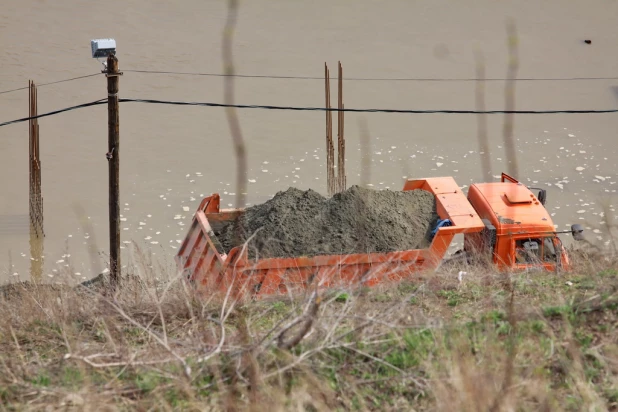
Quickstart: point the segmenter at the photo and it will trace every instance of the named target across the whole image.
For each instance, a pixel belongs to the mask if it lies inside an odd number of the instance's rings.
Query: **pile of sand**
[[[422,248],[428,246],[430,233],[438,220],[434,195],[421,189],[406,192],[385,190],[379,191],[353,186],[347,190],[328,199],[312,190],[304,191],[294,188],[278,193],[270,200],[262,204],[250,207],[235,221],[214,229],[215,234],[225,252],[248,241],[249,254],[250,258],[267,258],[396,251]]]

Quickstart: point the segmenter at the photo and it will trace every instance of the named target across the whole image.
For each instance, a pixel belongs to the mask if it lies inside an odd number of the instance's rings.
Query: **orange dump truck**
[[[554,225],[544,205],[547,192],[541,189],[536,195],[527,187],[503,172],[501,182],[472,184],[466,196],[452,177],[443,177],[409,180],[405,184],[403,190],[426,190],[435,196],[439,221],[432,233],[431,243],[427,249],[406,250],[383,253],[372,253],[285,258],[249,259],[247,250],[241,246],[235,247],[227,253],[219,248],[213,229],[238,217],[244,210],[220,209],[220,198],[217,193],[203,199],[193,218],[192,224],[176,257],[177,262],[185,277],[193,283],[202,294],[231,291],[234,295],[247,294],[253,297],[300,292],[317,286],[321,288],[342,287],[355,284],[374,285],[388,281],[396,281],[411,277],[416,272],[435,269],[442,261],[455,235],[464,234],[464,249],[457,254],[470,258],[484,256],[501,270],[544,269],[548,270],[569,269],[569,258],[557,234]],[[581,240],[583,231],[580,225],[573,225],[570,231],[576,240]]]

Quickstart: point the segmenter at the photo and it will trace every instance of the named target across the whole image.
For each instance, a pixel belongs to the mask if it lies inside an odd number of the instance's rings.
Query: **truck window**
[[[543,238],[533,238],[519,239],[515,241],[516,264],[536,264],[546,261],[555,261],[557,257],[553,237],[545,237]]]
[[[556,261],[557,257],[556,250],[554,243],[554,238],[552,237],[545,237],[547,238],[543,238],[543,252],[544,260],[547,261]]]

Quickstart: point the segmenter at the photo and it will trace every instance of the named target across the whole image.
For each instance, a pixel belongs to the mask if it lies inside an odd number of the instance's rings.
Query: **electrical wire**
[[[149,70],[124,70],[124,72],[147,74],[189,75],[190,76],[225,77],[230,76],[240,78],[277,79],[304,80],[324,80],[324,77],[304,76],[264,75],[247,75],[239,74],[229,75],[218,73],[184,72]],[[470,78],[376,78],[350,77],[342,79],[348,81],[399,81],[422,82],[469,82],[484,81],[488,82],[497,81],[505,81],[508,79],[502,78],[488,78],[484,79]],[[618,80],[618,77],[567,77],[563,78],[521,78],[513,79],[516,81],[587,81],[610,80]],[[87,75],[40,84],[36,87],[40,87],[92,77],[100,75],[100,72]],[[8,90],[0,91],[0,95],[28,89],[28,86]]]
[[[55,84],[72,81],[91,77],[96,76],[102,74],[100,73],[95,73],[93,74],[85,75],[62,80],[45,83],[39,84],[35,86],[39,87],[42,87]],[[9,90],[1,91],[0,90],[0,94],[10,93],[13,92],[22,90],[26,90],[30,87],[28,87],[28,86]]]
[[[387,113],[410,114],[503,114],[507,113],[520,114],[571,114],[614,113],[618,112],[618,109],[586,110],[515,110],[511,111],[499,110],[478,111],[476,110],[450,110],[446,109],[426,110],[392,109],[363,109],[345,108],[341,109],[335,108],[311,107],[280,106],[270,105],[248,105],[236,104],[230,105],[219,103],[195,102],[172,101],[149,99],[136,99],[120,98],[119,102],[131,102],[155,104],[176,105],[185,106],[228,107],[244,109],[290,110],[291,111],[320,111],[368,113]]]
[[[254,78],[269,79],[285,79],[308,80],[324,80],[324,77],[304,76],[266,75],[249,75],[237,74],[229,75],[221,73],[180,72],[172,71],[144,70],[122,70],[125,72],[129,72],[147,74],[158,74],[181,75],[196,76],[219,77]],[[400,81],[423,82],[465,82],[488,81],[505,81],[508,79],[502,78],[488,78],[484,79],[470,78],[376,78],[354,77],[347,77],[342,80],[351,81]],[[520,81],[567,81],[618,80],[618,77],[565,77],[563,78],[518,78],[513,80]]]
[[[31,120],[50,116],[78,109],[104,104],[108,103],[106,98],[95,101],[65,108],[53,111],[35,116],[18,119],[1,123],[0,122],[0,127],[6,126]]]
[[[169,71],[147,70],[124,70],[124,72],[147,74],[187,75],[192,76],[226,77],[270,79],[309,80],[324,80],[324,77],[304,76],[264,75],[250,75],[236,74],[230,75],[218,73],[182,72]],[[421,82],[469,82],[484,81],[488,82],[497,81],[505,81],[508,79],[500,78],[488,78],[484,79],[470,78],[376,78],[350,77],[342,79],[348,81],[398,81]],[[614,80],[618,80],[618,77],[570,77],[566,78],[521,78],[513,79],[516,81],[577,81]],[[87,75],[81,76],[40,84],[36,87],[42,87],[96,76],[101,74],[99,72]],[[0,91],[0,95],[28,89],[28,86],[8,90]]]
[[[259,105],[228,104],[204,102],[193,102],[145,99],[120,98],[119,103],[139,103],[184,106],[213,107],[224,108],[229,107],[233,108],[246,109],[282,110],[293,111],[329,111],[336,112],[338,111],[360,113],[385,113],[408,114],[503,114],[507,113],[520,114],[593,114],[618,113],[618,109],[584,110],[515,110],[511,111],[499,110],[489,110],[485,111],[469,110],[450,110],[446,109],[426,110],[392,109],[361,109],[347,108],[341,109],[335,108]],[[57,110],[32,117],[28,117],[0,123],[0,127],[6,126],[31,120],[50,116],[74,110],[108,103],[106,98],[91,102]]]

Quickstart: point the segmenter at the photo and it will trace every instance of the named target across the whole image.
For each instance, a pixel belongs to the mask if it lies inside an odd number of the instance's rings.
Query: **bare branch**
[[[190,379],[191,372],[191,368],[187,364],[184,358],[180,357],[168,344],[150,329],[145,327],[126,314],[126,312],[120,307],[114,303],[108,300],[107,302],[126,320],[138,328],[142,330],[152,337],[156,341],[182,364],[184,368],[184,372],[186,377]]]
[[[288,350],[299,344],[302,339],[306,336],[309,331],[318,312],[320,303],[320,297],[316,296],[310,308],[303,317],[304,324],[296,334],[290,339],[286,341],[285,339],[285,335],[292,327],[301,322],[301,318],[294,322],[288,327],[282,330],[279,334],[277,339],[279,348],[286,350]]]
[[[507,80],[505,86],[505,111],[515,111],[515,87],[517,72],[519,66],[517,42],[518,43],[516,27],[513,21],[507,22],[507,30],[508,40],[507,40],[509,55],[507,75]],[[514,113],[505,113],[503,131],[505,149],[507,162],[507,169],[510,175],[518,179],[518,169],[516,149],[513,133],[514,127]]]
[[[476,62],[476,110],[479,112],[477,116],[477,125],[478,135],[479,153],[481,160],[482,171],[483,179],[487,179],[492,177],[490,151],[489,141],[487,131],[487,114],[483,113],[486,109],[485,104],[485,66],[483,54],[480,51],[475,54]]]
[[[228,0],[228,13],[222,37],[222,48],[224,71],[224,101],[226,105],[234,105],[234,78],[235,70],[233,60],[232,42],[235,30],[238,11],[238,0]],[[246,148],[238,116],[235,108],[227,106],[225,110],[232,137],[237,164],[237,178],[236,207],[241,208],[245,206],[245,198],[247,187],[247,163]]]

